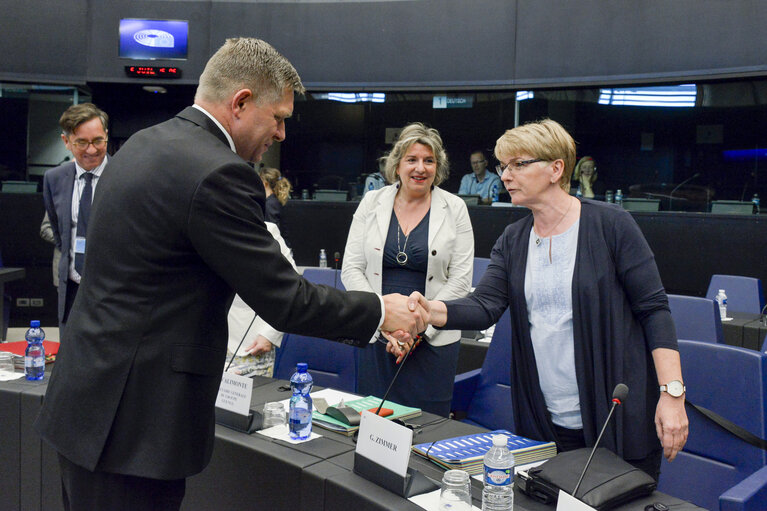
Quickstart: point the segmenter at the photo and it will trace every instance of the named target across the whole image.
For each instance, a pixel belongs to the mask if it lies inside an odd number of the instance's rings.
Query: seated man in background
[[[482,150],[477,150],[471,153],[470,160],[472,168],[472,172],[463,176],[458,193],[460,195],[480,195],[480,203],[485,204],[490,204],[499,200],[499,193],[502,187],[501,179],[493,172],[488,172],[487,167],[487,160]]]

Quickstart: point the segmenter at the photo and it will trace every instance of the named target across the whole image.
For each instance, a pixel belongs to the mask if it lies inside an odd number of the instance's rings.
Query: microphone
[[[334,254],[334,288],[337,288],[338,268],[338,264],[341,257],[340,252],[336,251]]]
[[[625,384],[619,383],[614,389],[612,397],[612,406],[599,435],[593,447],[577,483],[571,495],[577,498],[576,493],[579,488],[587,470],[589,467],[596,450],[609,422],[616,407],[621,404],[627,397],[629,390]]]
[[[257,313],[254,313],[254,316],[250,323],[237,347],[234,352],[225,369],[225,373],[229,369],[238,352],[254,322],[257,316]]]
[[[698,172],[683,181],[673,188],[669,195],[669,208],[671,208],[674,193],[681,187],[691,181],[701,176],[699,175],[702,175]]]

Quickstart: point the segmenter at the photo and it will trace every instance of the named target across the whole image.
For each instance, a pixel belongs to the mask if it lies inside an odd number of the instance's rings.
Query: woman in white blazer
[[[474,252],[473,231],[464,200],[436,186],[447,178],[449,165],[439,133],[417,122],[404,128],[390,153],[385,158],[385,176],[390,185],[366,194],[355,212],[345,248],[342,270],[342,281],[347,290],[364,290],[382,294],[397,292],[407,295],[420,289],[428,299],[448,299],[466,296],[470,291]],[[421,344],[409,357],[387,399],[445,416],[449,414],[459,349],[460,331],[439,331],[430,326],[423,334]],[[360,351],[358,393],[383,397],[398,367],[396,359],[386,353],[386,340],[376,337],[368,349]]]

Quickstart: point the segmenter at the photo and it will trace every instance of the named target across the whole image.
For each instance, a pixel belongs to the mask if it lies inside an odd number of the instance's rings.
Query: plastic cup
[[[283,404],[279,402],[272,402],[264,404],[264,412],[262,429],[264,429],[279,425],[286,425],[287,423],[286,412]]]
[[[439,504],[439,511],[471,511],[472,507],[470,484],[469,474],[462,470],[447,470],[443,476]]]

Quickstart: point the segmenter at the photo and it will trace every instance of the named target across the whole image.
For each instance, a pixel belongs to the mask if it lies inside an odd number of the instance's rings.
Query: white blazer
[[[269,340],[274,346],[279,347],[283,338],[283,333],[275,329],[259,316],[257,317],[255,311],[243,301],[236,293],[228,314],[228,350],[233,354],[238,348],[237,357],[246,355],[245,348],[249,347],[259,335]],[[269,222],[265,222],[267,229],[279,244],[283,255],[296,270],[296,266],[289,248],[282,237],[276,224]],[[247,337],[243,338],[247,333]]]
[[[428,235],[428,256],[425,297],[431,300],[450,300],[466,296],[470,292],[473,267],[474,251],[473,230],[465,202],[458,197],[435,186],[432,190]],[[346,289],[366,291],[382,294],[382,271],[383,251],[394,205],[394,201],[399,185],[395,184],[365,194],[353,217],[343,258],[341,278]],[[430,325],[425,332],[431,345],[438,346],[446,345],[460,340],[460,330],[438,330]]]

